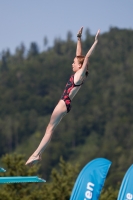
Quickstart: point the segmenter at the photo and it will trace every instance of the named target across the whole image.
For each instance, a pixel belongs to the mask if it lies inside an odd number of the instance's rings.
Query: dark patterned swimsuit
[[[74,75],[71,75],[71,76],[66,85],[62,96],[61,97],[62,101],[63,99],[65,103],[67,108],[67,114],[71,109],[71,100],[69,96],[70,93],[73,88],[76,87],[80,86],[84,83],[82,83],[79,85],[75,85],[74,82]]]

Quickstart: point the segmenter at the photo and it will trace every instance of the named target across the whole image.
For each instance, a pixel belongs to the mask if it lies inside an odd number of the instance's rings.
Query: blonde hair
[[[81,55],[80,56],[76,56],[77,59],[79,64],[83,65],[83,64],[85,57],[86,56]],[[87,64],[86,74],[85,72],[86,77],[87,77],[89,73],[88,69],[88,65]]]

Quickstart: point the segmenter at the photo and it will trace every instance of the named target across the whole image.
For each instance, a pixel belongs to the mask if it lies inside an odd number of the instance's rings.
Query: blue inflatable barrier
[[[123,179],[120,189],[117,200],[133,200],[133,166],[132,164],[126,173]]]
[[[70,200],[98,200],[100,194],[106,178],[108,171],[110,167],[111,163],[109,160],[102,158],[97,158],[88,163],[82,170],[79,175],[75,183]]]

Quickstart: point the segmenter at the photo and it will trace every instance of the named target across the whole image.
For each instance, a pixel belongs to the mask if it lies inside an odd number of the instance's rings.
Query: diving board
[[[24,176],[26,177],[22,176],[16,176],[14,177],[0,177],[0,184],[11,183],[19,183],[34,182],[46,182],[46,180],[42,179],[37,176]]]

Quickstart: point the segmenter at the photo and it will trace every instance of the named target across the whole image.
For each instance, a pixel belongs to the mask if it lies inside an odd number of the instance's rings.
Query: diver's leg
[[[46,129],[46,131],[43,138],[42,139],[38,147],[32,155],[28,160],[26,163],[26,165],[33,164],[31,163],[36,163],[39,159],[40,161],[40,156],[45,149],[48,144],[49,143],[53,133],[56,127],[64,116],[66,115],[67,111],[67,109],[64,101],[62,100],[61,99],[55,108],[51,116],[50,121]]]

